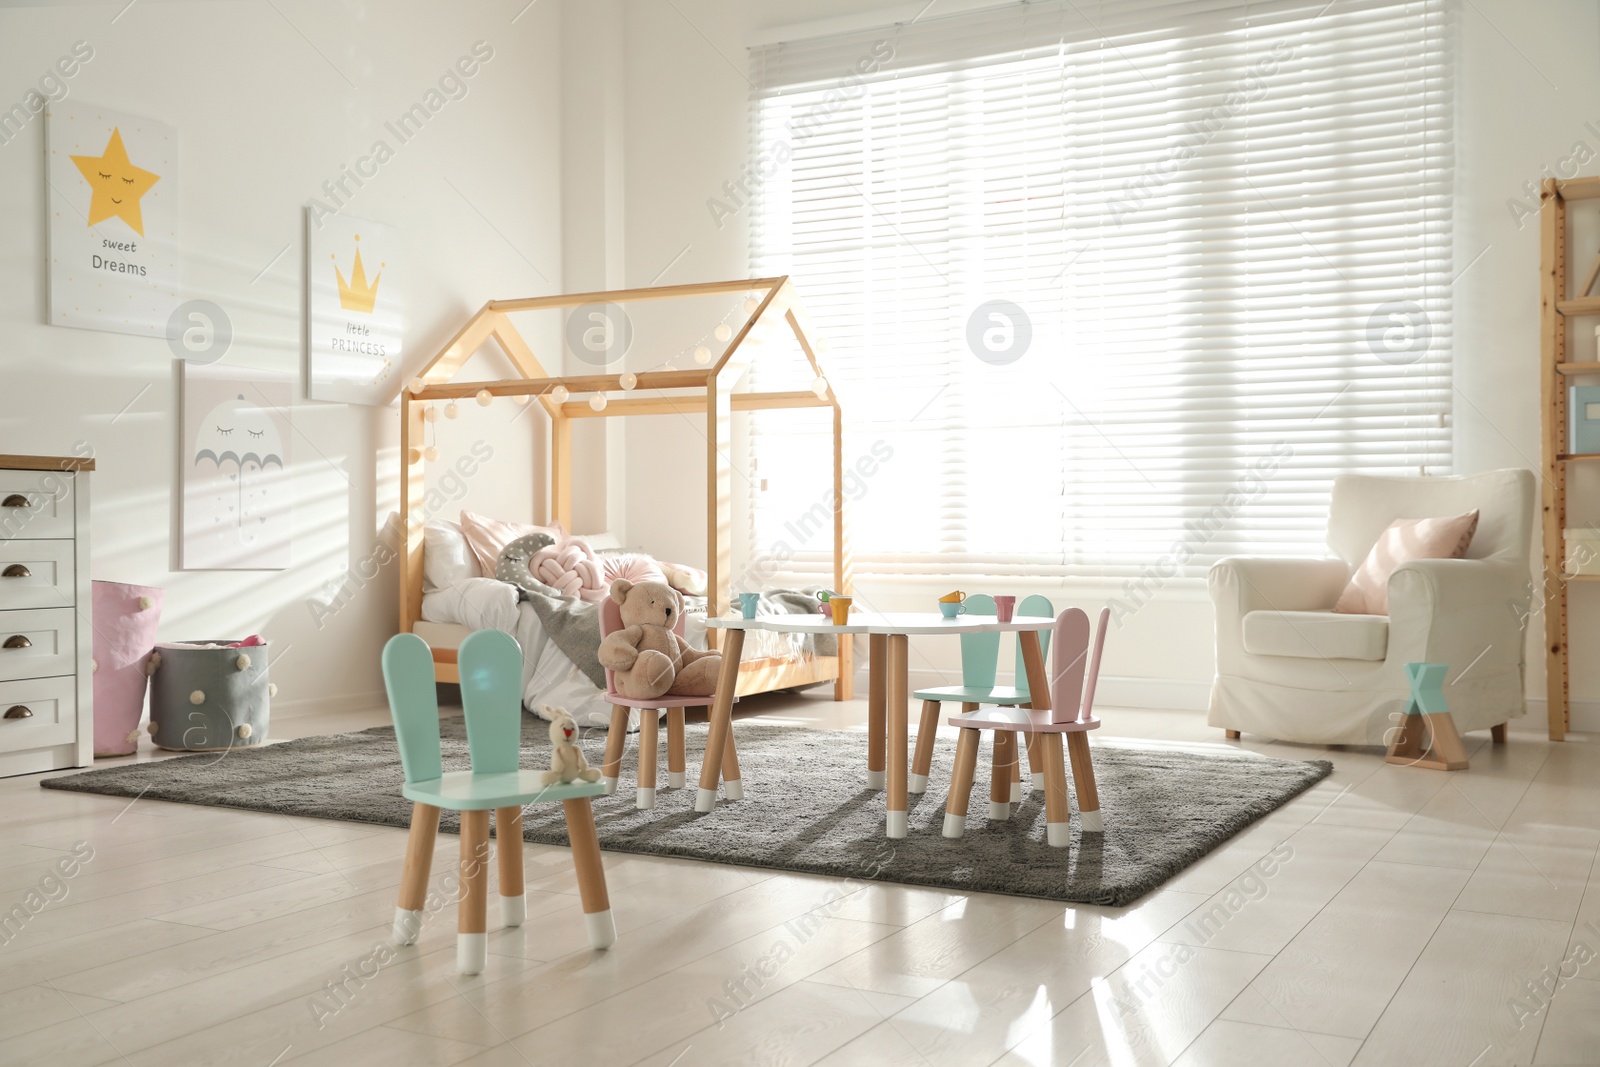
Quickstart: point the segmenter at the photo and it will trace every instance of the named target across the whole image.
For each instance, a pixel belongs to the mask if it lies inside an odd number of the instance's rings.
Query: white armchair
[[[1529,470],[1503,470],[1470,477],[1387,477],[1348,475],[1335,479],[1326,542],[1336,559],[1236,558],[1220,560],[1209,572],[1209,587],[1216,614],[1216,675],[1210,698],[1209,723],[1234,735],[1242,731],[1284,740],[1330,744],[1381,744],[1410,695],[1403,665],[1421,661],[1449,664],[1445,693],[1460,732],[1495,727],[1497,739],[1506,720],[1524,715],[1524,630],[1532,594],[1530,551],[1537,482]],[[1396,519],[1454,515],[1479,508],[1480,520],[1465,559],[1412,561],[1396,569],[1387,585],[1389,615],[1338,614],[1331,610],[1348,580],[1383,531]]]

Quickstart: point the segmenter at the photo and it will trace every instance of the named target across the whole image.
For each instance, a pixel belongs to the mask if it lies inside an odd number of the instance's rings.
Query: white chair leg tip
[[[510,896],[500,896],[503,924],[508,927],[516,927],[522,925],[527,919],[527,900],[525,894]]]
[[[1031,786],[1034,791],[1042,791],[1045,787],[1045,776],[1043,772],[1031,772]]]
[[[989,808],[989,821],[994,822],[1008,820],[1011,814],[1010,803],[990,801]]]
[[[601,781],[603,782],[605,789],[605,795],[611,795],[616,792],[618,780],[616,777],[602,777]]]
[[[1100,810],[1089,812],[1080,812],[1083,831],[1098,833],[1104,830],[1103,816]]]
[[[946,813],[944,821],[942,833],[945,838],[961,838],[964,833],[966,817]]]
[[[912,773],[908,775],[907,792],[914,795],[921,795],[925,793],[928,785],[928,775]]]
[[[1019,803],[1023,800],[1022,784],[1019,780],[1011,783],[1009,799],[1011,803]]]
[[[695,808],[696,812],[707,813],[714,809],[716,801],[716,791],[711,789],[698,788]]]
[[[867,788],[871,790],[881,790],[885,788],[886,784],[886,772],[868,770],[866,778]]]
[[[396,907],[392,933],[396,943],[403,946],[414,944],[420,933],[424,914],[422,910],[410,910]]]
[[[901,839],[906,837],[908,833],[908,813],[904,811],[897,811],[891,810],[886,813],[886,837],[893,839]]]
[[[589,939],[593,948],[600,950],[608,948],[616,942],[616,929],[611,909],[604,911],[586,914],[585,918]]]
[[[481,974],[487,963],[487,933],[458,933],[457,950],[458,973],[469,975]]]
[[[1054,847],[1067,847],[1070,842],[1070,823],[1047,823],[1047,845]]]
[[[669,772],[669,788],[678,789],[684,788],[686,783],[686,772]]]
[[[726,798],[731,801],[739,801],[744,799],[744,787],[741,779],[732,779],[724,781],[724,794]]]
[[[638,787],[636,793],[636,807],[640,810],[644,810],[653,809],[655,805],[655,798],[656,792],[655,788]]]

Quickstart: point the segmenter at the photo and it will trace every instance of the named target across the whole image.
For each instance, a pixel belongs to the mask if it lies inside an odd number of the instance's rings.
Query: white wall
[[[1484,253],[1457,282],[1454,338],[1457,373],[1457,470],[1464,474],[1502,466],[1537,466],[1539,454],[1537,228],[1513,224],[1506,202],[1545,167],[1568,157],[1579,139],[1600,154],[1600,6],[1589,0],[1561,0],[1533,5],[1509,0],[1483,0],[1463,7],[1460,28],[1457,270]],[[749,87],[745,74],[748,45],[823,30],[855,28],[914,18],[927,4],[822,0],[637,0],[627,8],[625,252],[628,284],[643,284],[689,245],[662,283],[742,276],[748,269],[748,237],[742,213],[717,227],[704,203],[747,162]],[[1202,707],[1212,673],[1211,610],[1201,582],[1171,584],[1115,634],[1106,651],[1106,699]],[[628,446],[630,531],[650,545],[644,517],[662,514],[661,487],[683,457],[696,457],[700,444],[693,427],[678,425],[632,431]],[[1573,692],[1593,728],[1600,729],[1600,658],[1577,653]],[[930,588],[863,582],[862,596],[883,607],[923,606]],[[1574,635],[1600,639],[1600,591],[1587,586],[1574,592]],[[1040,589],[1064,603],[1098,607],[1115,589],[1078,582]],[[948,669],[956,663],[954,644],[927,652],[923,666]],[[1575,517],[1600,523],[1599,484]],[[1530,656],[1529,693],[1543,694],[1542,659]],[[985,0],[951,0],[931,14],[983,5]]]
[[[68,84],[71,98],[162,120],[179,130],[185,285],[226,309],[237,332],[224,362],[293,372],[302,368],[303,204],[381,136],[383,123],[418,101],[452,63],[483,39],[495,54],[453,99],[354,196],[349,212],[397,226],[407,239],[407,347],[413,368],[489,297],[540,294],[561,288],[560,173],[560,5],[537,3],[512,23],[523,2],[468,4],[281,1],[277,3],[137,3],[0,9],[0,100],[9,108],[77,40],[89,41],[95,55]],[[66,454],[81,439],[94,447],[93,577],[165,586],[164,640],[263,632],[274,644],[279,711],[344,707],[382,692],[377,653],[395,627],[395,566],[368,583],[347,576],[370,558],[398,494],[398,410],[317,403],[297,400],[293,449],[299,491],[292,567],[284,572],[186,573],[175,571],[176,361],[163,340],[44,326],[43,118],[0,149],[0,400],[0,453]],[[478,510],[526,513],[534,508],[533,419],[505,428],[518,409],[504,401],[484,410],[467,401],[459,421],[441,425],[444,451],[488,439],[496,453],[456,495]],[[484,377],[503,376],[499,365],[485,365]]]

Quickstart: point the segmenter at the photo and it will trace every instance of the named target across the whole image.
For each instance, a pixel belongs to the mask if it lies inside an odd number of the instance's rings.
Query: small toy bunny
[[[600,770],[589,767],[582,752],[575,743],[578,728],[569,713],[564,709],[543,705],[542,710],[551,720],[549,734],[553,747],[551,769],[543,774],[542,785],[567,784],[575,781],[594,782],[600,778]]]

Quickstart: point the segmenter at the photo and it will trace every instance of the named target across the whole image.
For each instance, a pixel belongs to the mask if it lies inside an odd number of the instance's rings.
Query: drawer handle
[[[0,501],[0,507],[13,508],[25,508],[31,506],[28,498],[22,494],[13,493],[9,495],[2,501]]]
[[[32,646],[31,640],[25,635],[17,634],[8,638],[0,647],[6,649],[24,649]]]
[[[19,720],[33,717],[34,713],[28,707],[21,705],[15,705],[8,709],[4,714],[3,718],[6,720]]]
[[[9,578],[24,578],[31,577],[31,572],[27,567],[19,563],[10,565],[0,572],[0,577]]]

